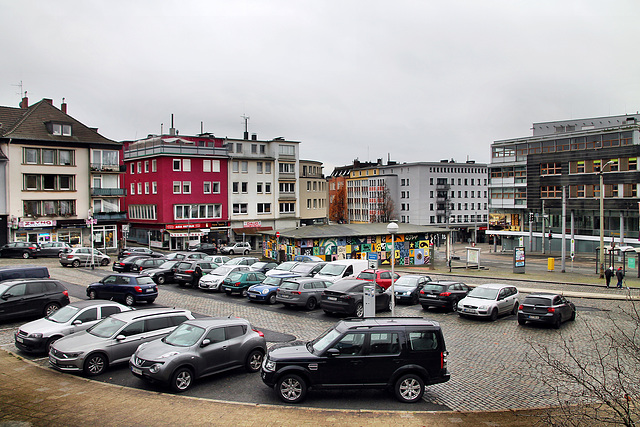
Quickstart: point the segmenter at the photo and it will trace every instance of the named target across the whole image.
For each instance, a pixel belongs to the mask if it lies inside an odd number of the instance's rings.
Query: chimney
[[[66,114],[67,114],[67,105],[65,101],[65,97],[64,99],[63,97],[61,107],[61,111]]]
[[[174,116],[175,115],[171,114],[171,126],[169,131],[169,135],[173,136],[177,134],[176,133],[174,126]]]
[[[53,105],[53,101],[52,99],[44,98],[43,97],[43,101],[49,103],[47,104]]]
[[[25,94],[21,101],[19,105],[21,109],[26,109],[29,107],[28,102],[27,92],[25,90]]]
[[[249,133],[250,132],[246,131],[244,133],[244,140],[249,140]]]
[[[258,140],[257,139],[257,135],[256,133],[252,133],[251,138],[254,141]]]

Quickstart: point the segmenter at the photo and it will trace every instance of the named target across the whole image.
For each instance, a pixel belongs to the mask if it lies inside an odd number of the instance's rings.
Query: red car
[[[388,289],[391,285],[391,270],[382,270],[364,269],[357,277],[357,279],[369,281],[374,281],[379,285],[385,289]],[[401,276],[394,272],[394,282]]]

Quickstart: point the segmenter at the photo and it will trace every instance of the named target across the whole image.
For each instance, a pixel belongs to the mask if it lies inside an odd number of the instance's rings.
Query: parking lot
[[[609,328],[609,313],[617,321],[615,310],[621,302],[612,300],[572,298],[578,308],[578,320],[563,325],[559,332],[550,328],[529,326],[519,327],[514,315],[501,317],[496,322],[462,319],[454,313],[433,310],[425,311],[419,306],[398,306],[395,314],[399,316],[422,316],[439,322],[442,327],[450,354],[449,365],[452,375],[450,382],[428,387],[422,404],[412,405],[411,410],[497,410],[548,406],[556,403],[552,392],[535,383],[526,375],[528,368],[526,357],[529,347],[528,341],[556,347],[565,336],[588,347],[588,331]],[[286,309],[279,304],[272,306],[251,303],[243,298],[165,284],[160,287],[160,294],[154,305],[174,306],[188,309],[199,314],[213,316],[235,316],[247,318],[255,327],[264,331],[271,344],[296,340],[309,341],[338,321],[340,317],[328,316],[321,309],[308,312],[301,309]],[[279,405],[275,393],[264,385],[257,374],[238,372],[208,378],[198,382],[185,395],[206,398]],[[379,391],[311,392],[303,405],[316,407],[406,410],[406,406],[396,401],[391,394]],[[56,259],[16,260],[0,259],[0,266],[26,262],[48,266],[52,276],[68,284],[72,299],[85,299],[84,288],[90,283],[111,272],[111,267],[81,268],[62,268]],[[152,390],[167,391],[159,387],[146,384],[133,377],[125,366],[112,368],[96,380]],[[17,353],[13,343],[13,330],[25,321],[0,324],[0,347]],[[515,284],[522,288],[554,288],[554,284],[524,282]],[[47,367],[45,357],[35,357],[36,362]],[[487,278],[472,280],[476,284],[491,281]],[[379,316],[390,316],[388,312]]]

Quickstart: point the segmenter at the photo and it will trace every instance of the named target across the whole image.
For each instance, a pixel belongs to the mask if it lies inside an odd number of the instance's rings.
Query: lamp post
[[[599,209],[600,223],[600,254],[599,258],[600,264],[600,278],[604,278],[604,212],[604,185],[603,174],[605,167],[613,163],[611,159],[601,167],[599,174],[599,181],[600,203]]]
[[[395,259],[395,235],[398,231],[398,224],[395,222],[390,222],[387,226],[387,231],[391,236],[392,243],[391,256],[391,314],[393,318],[395,315],[395,279],[394,275]]]

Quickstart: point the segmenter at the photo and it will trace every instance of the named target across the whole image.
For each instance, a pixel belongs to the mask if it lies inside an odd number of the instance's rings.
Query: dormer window
[[[58,136],[72,136],[72,128],[71,124],[58,123],[52,122],[48,122],[46,123],[48,131],[53,135]]]

